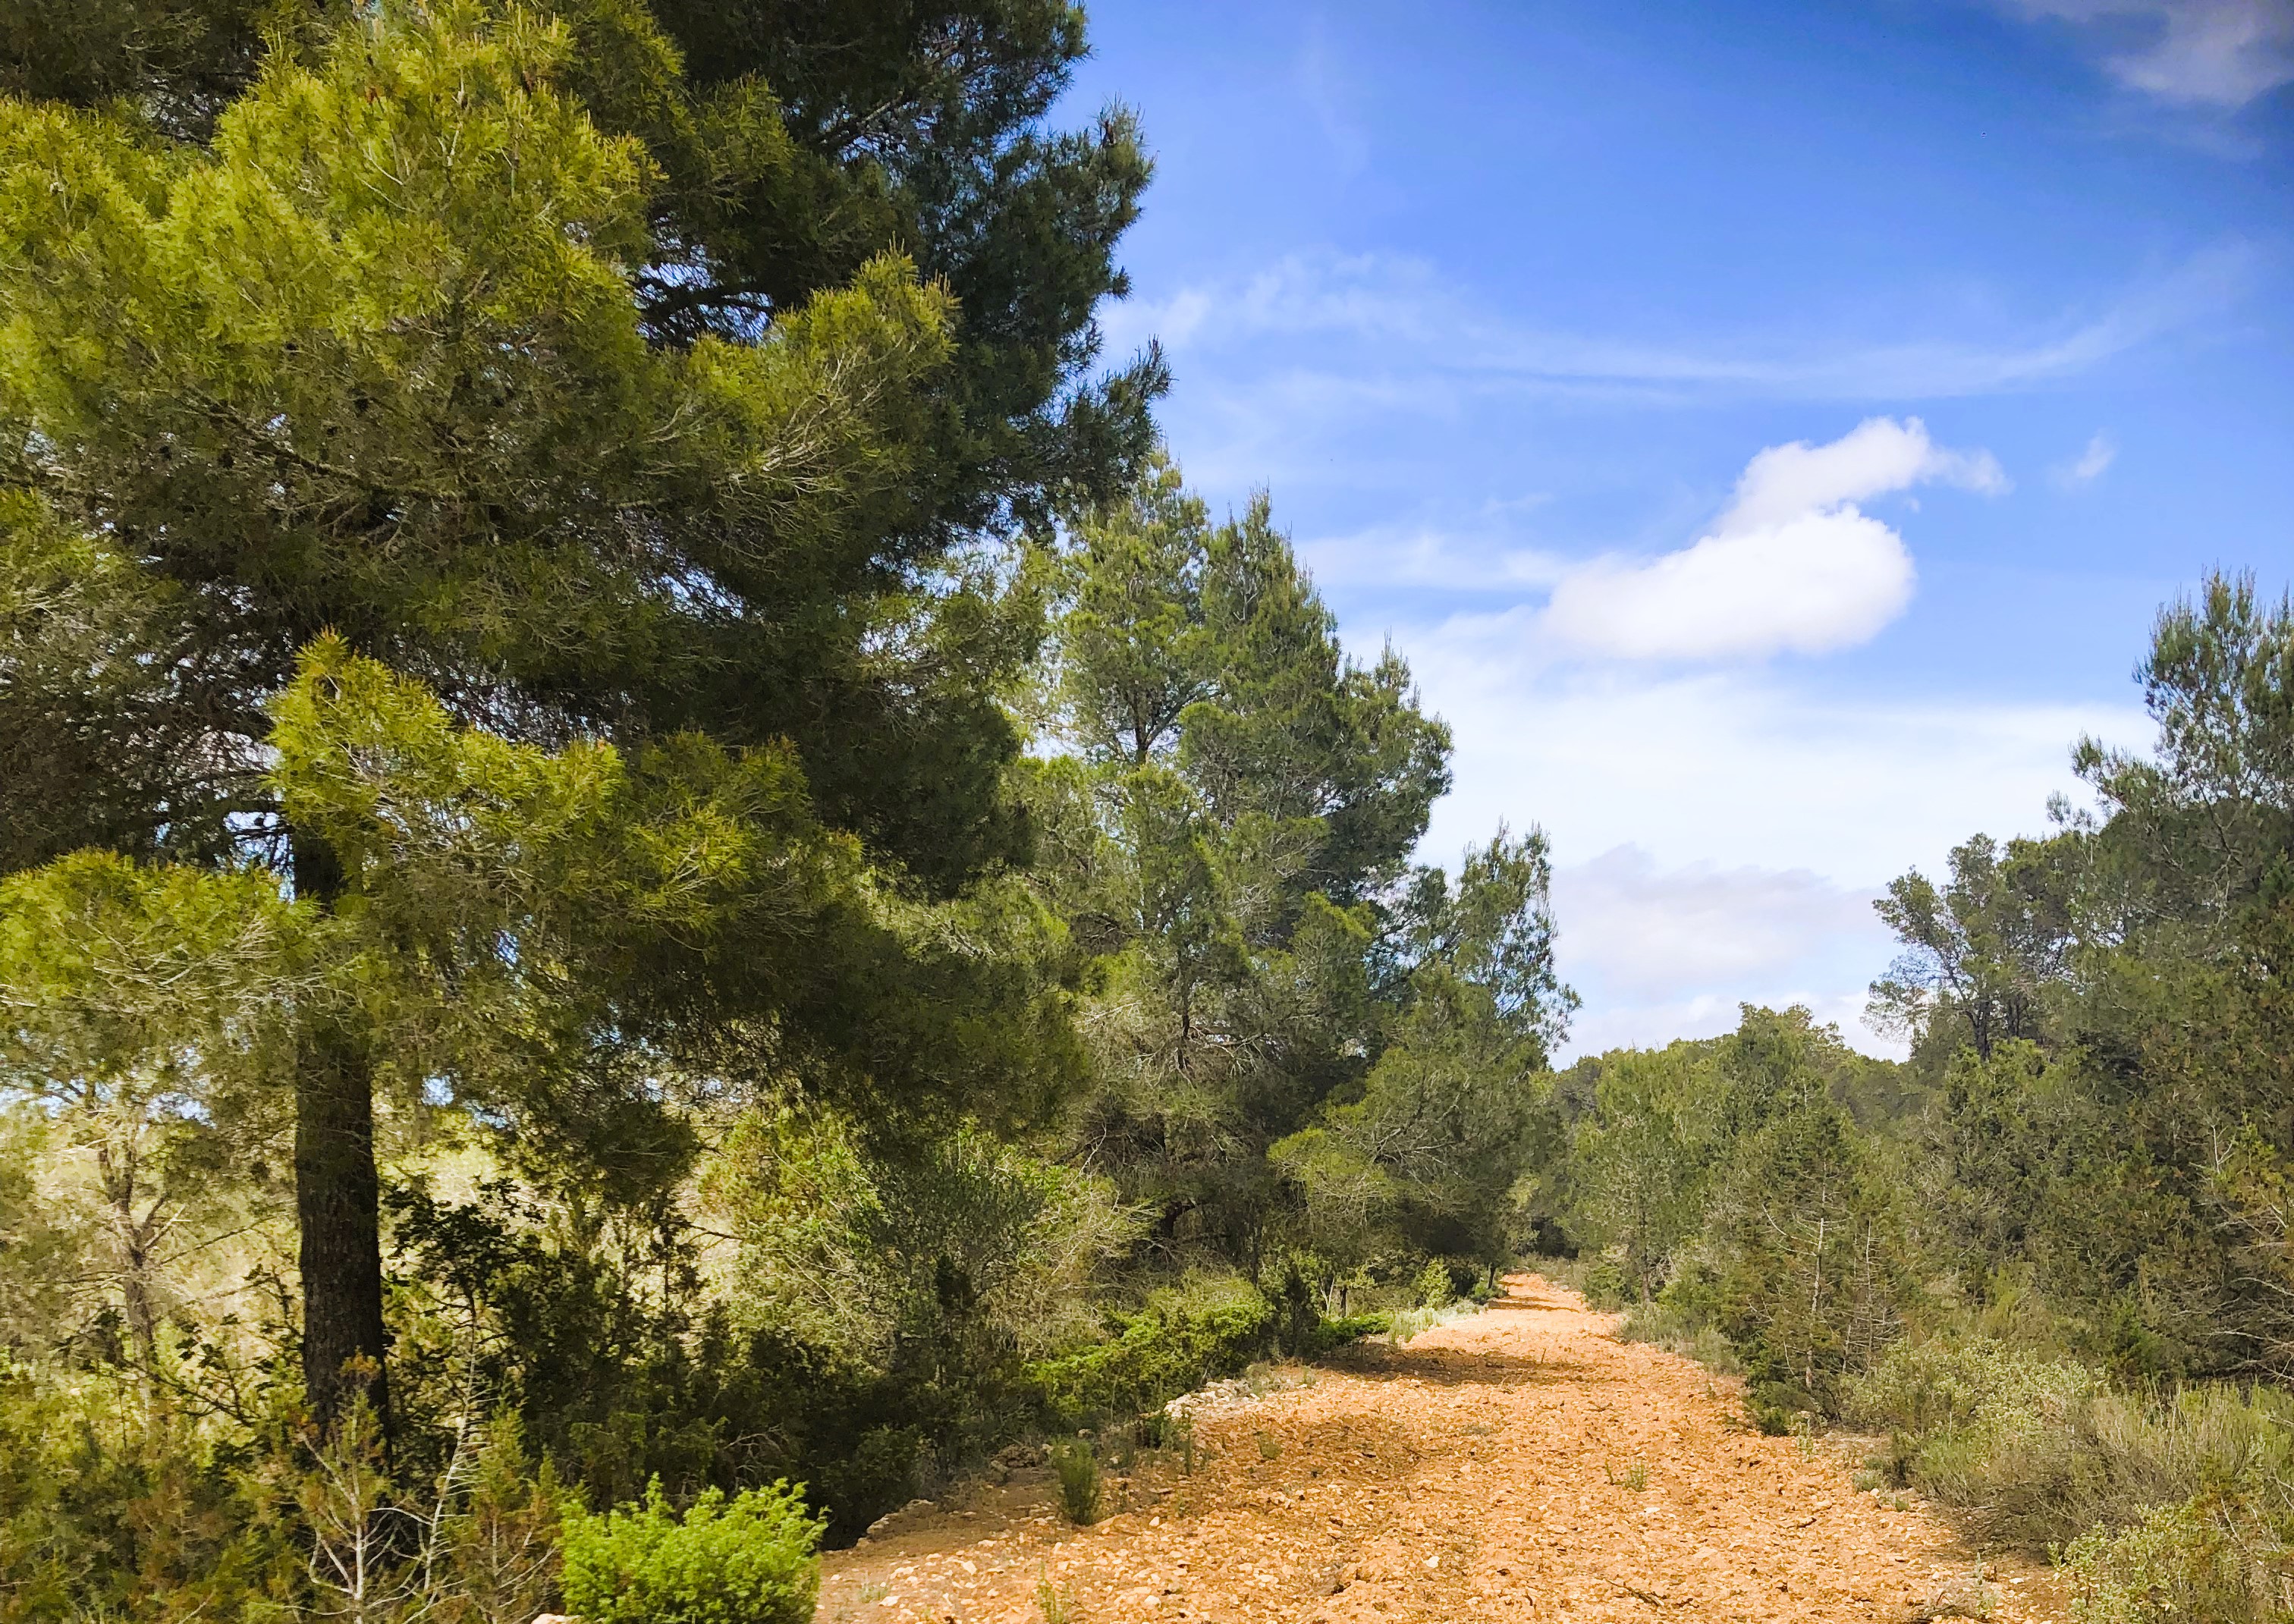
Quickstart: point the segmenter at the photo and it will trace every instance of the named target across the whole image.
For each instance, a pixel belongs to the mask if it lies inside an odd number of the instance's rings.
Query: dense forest
[[[2229,578],[2163,613],[2140,678],[2160,732],[2154,759],[2078,747],[2095,804],[2039,840],[1973,839],[1881,905],[1904,950],[1872,1003],[1910,1060],[1869,1060],[1802,1011],[1749,1010],[1731,1036],[1550,1065],[1576,1001],[1556,977],[1547,843],[1531,823],[1434,865],[1420,850],[1451,750],[1398,654],[1352,657],[1264,497],[1222,517],[1190,491],[1155,427],[1161,356],[1106,357],[1096,322],[1151,168],[1129,114],[1057,128],[1052,113],[1086,45],[1079,11],[1053,0],[269,4],[28,0],[0,20],[0,1621],[105,1618],[809,1619],[814,1552],[1029,1438],[1164,1442],[1163,1401],[1269,1355],[1308,1357],[1476,1295],[1533,1253],[1654,1339],[1743,1375],[1761,1425],[1883,1433],[1874,1482],[1924,1487],[1993,1539],[2065,1551],[2096,1619],[2282,1617],[2294,1567],[2289,954],[2294,954],[2294,613]]]

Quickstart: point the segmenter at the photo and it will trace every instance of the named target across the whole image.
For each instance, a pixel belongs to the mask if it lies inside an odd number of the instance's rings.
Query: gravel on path
[[[1988,1569],[1916,1499],[1854,1490],[1848,1459],[1819,1442],[1761,1436],[1746,1424],[1737,1385],[1663,1349],[1615,1340],[1615,1320],[1535,1276],[1522,1275],[1484,1312],[1421,1334],[1403,1348],[1367,1345],[1335,1365],[1290,1369],[1197,1412],[1192,1472],[1167,1450],[1144,1456],[1107,1488],[1117,1514],[1084,1529],[1061,1519],[1048,1473],[1035,1467],[903,1514],[859,1547],[826,1555],[818,1618],[824,1624],[1477,1624],[1478,1620],[1904,1622],[1989,1606],[1993,1624],[2055,1624],[2069,1613],[2047,1569],[1995,1557]]]

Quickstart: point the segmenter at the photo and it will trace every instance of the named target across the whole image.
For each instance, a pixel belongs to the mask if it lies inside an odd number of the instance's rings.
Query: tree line
[[[1938,876],[1907,872],[1876,904],[1902,952],[1871,987],[1870,1022],[1908,1045],[1904,1063],[1867,1060],[1802,1011],[1750,1010],[1729,1037],[1585,1059],[1556,1077],[1533,1201],[1598,1297],[1634,1310],[1627,1329],[1745,1372],[1754,1415],[1777,1430],[1843,1418],[1891,1433],[1870,1474],[1879,1488],[1917,1486],[1959,1507],[1982,1533],[2069,1561],[2085,1617],[2103,1621],[2282,1620],[2294,1557],[2294,1458],[2286,1449],[2294,1255],[2294,600],[2265,598],[2250,577],[2217,574],[2160,613],[2136,677],[2158,736],[2146,754],[2078,741],[2071,760],[2092,804],[2057,798],[2045,837],[1966,840]]]

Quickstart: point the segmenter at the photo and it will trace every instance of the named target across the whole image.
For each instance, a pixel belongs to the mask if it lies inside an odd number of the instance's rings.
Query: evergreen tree
[[[1553,978],[1544,841],[1536,834],[1470,852],[1455,889],[1439,872],[1407,867],[1433,800],[1447,786],[1447,730],[1417,708],[1406,668],[1390,650],[1370,667],[1351,661],[1261,496],[1241,516],[1216,526],[1167,465],[1123,503],[1096,510],[1077,527],[1044,709],[1067,754],[1037,772],[1048,891],[1090,962],[1083,1023],[1097,1079],[1075,1118],[1077,1153],[1151,1214],[1151,1246],[1168,1262],[1204,1253],[1253,1269],[1284,1238],[1313,1239],[1330,1258],[1387,1243],[1496,1260],[1536,1073],[1570,1002]]]
[[[321,634],[420,681],[462,720],[549,749],[594,735],[645,744],[695,731],[730,752],[780,750],[807,806],[917,900],[954,897],[1027,851],[1027,827],[1002,786],[1018,740],[997,700],[1031,650],[1036,608],[975,545],[1058,498],[1108,490],[1142,445],[1155,362],[1093,384],[1095,300],[1121,288],[1110,256],[1146,172],[1120,116],[1085,137],[1045,134],[1039,121],[1082,47],[1078,16],[1062,5],[561,10],[386,6],[273,28],[267,9],[32,6],[1,37],[0,306],[5,585],[0,585],[0,853],[20,865],[93,840],[126,853],[275,865],[321,913],[367,911],[369,875],[273,792],[273,703]],[[372,1099],[378,1076],[403,1072],[371,1010],[318,1002],[305,1010],[294,1070],[308,1379],[322,1411],[339,1404],[344,1362],[383,1356]],[[915,1076],[900,1023],[869,1033],[835,988],[770,985],[763,951],[737,987],[679,986],[671,962],[625,962],[626,996],[691,1034],[766,1026],[845,1073]],[[889,968],[866,954],[808,962],[862,976]]]

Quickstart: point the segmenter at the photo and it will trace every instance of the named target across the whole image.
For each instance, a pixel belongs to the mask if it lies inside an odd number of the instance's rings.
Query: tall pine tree
[[[1058,502],[1112,491],[1146,444],[1156,359],[1096,380],[1095,302],[1123,287],[1110,257],[1147,172],[1126,118],[1063,135],[1042,122],[1083,46],[1079,12],[1035,0],[942,5],[400,5],[315,12],[124,3],[27,6],[0,37],[0,861],[21,867],[82,845],[227,867],[269,863],[307,908],[368,912],[374,877],[275,793],[273,703],[320,637],[424,684],[464,724],[552,750],[585,737],[785,752],[809,809],[918,904],[957,896],[1028,851],[1028,824],[1003,786],[1019,743],[998,700],[1034,647],[1036,610],[984,548]],[[387,1028],[354,1003],[313,1001],[297,1031],[297,1165],[309,1388],[322,1413],[343,1402],[346,1364],[384,1360],[373,1101]],[[904,1060],[898,1019],[864,1032],[852,1000],[750,978],[707,1009],[655,962],[630,962],[622,1002],[704,1047],[698,1025],[769,1027],[817,1065],[933,1085],[935,1063]],[[899,984],[864,954],[845,970]]]

